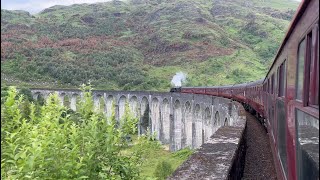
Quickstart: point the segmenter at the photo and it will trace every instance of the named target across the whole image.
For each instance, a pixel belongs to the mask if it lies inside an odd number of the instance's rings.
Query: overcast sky
[[[46,8],[56,5],[69,5],[74,4],[89,3],[102,2],[111,1],[109,0],[1,0],[1,6],[3,9],[14,10],[23,10],[28,11],[33,14],[37,13]],[[294,0],[299,2],[302,0]],[[278,1],[282,1],[284,0],[280,0]]]
[[[73,4],[90,3],[102,2],[111,1],[109,0],[1,0],[1,7],[2,9],[15,10],[23,10],[28,11],[33,14],[37,13],[46,8],[56,5],[69,5]]]

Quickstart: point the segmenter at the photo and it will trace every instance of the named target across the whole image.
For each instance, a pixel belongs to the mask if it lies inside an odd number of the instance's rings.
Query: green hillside
[[[187,74],[187,86],[219,85],[239,83],[255,80],[264,76],[283,38],[298,5],[297,1],[287,0],[278,1],[252,0],[142,0],[114,1],[105,3],[85,4],[66,6],[54,6],[34,15],[21,11],[1,10],[1,84],[33,87],[77,87],[81,84],[90,81],[97,89],[153,90],[168,91],[172,77],[177,72],[181,71]]]

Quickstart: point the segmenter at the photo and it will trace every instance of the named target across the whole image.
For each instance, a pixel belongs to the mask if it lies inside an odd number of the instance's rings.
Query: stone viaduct
[[[156,138],[164,144],[169,144],[170,151],[175,151],[187,147],[195,149],[200,147],[204,143],[209,140],[210,136],[216,132],[222,126],[231,126],[237,122],[239,118],[239,104],[228,99],[218,97],[203,95],[175,93],[163,92],[123,91],[108,91],[92,90],[93,99],[96,110],[102,110],[108,118],[111,116],[112,108],[114,108],[117,121],[121,119],[125,112],[125,105],[127,101],[131,111],[134,116],[140,119],[138,126],[138,130],[139,134],[145,134],[147,129],[152,133],[156,133]],[[50,93],[57,93],[63,105],[68,106],[75,111],[77,107],[76,104],[82,96],[82,92],[78,90],[46,89],[31,89],[34,100],[42,97],[46,99]]]

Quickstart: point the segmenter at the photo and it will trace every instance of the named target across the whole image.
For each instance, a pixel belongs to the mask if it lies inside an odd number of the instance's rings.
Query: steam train
[[[170,90],[172,92],[203,94],[228,98],[235,100],[243,104],[246,109],[257,115],[268,131],[272,151],[278,179],[300,180],[309,179],[319,179],[319,49],[319,0],[304,0],[300,4],[298,9],[291,23],[283,41],[265,78],[254,82],[225,86],[203,87],[177,87]]]

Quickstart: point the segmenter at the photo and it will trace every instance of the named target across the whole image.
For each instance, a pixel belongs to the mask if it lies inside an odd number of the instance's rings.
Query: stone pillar
[[[192,122],[192,149],[196,149],[196,127],[195,122]]]
[[[137,130],[138,132],[137,133],[140,137],[141,133],[141,120],[142,116],[140,115],[141,109],[141,104],[140,105],[138,102],[137,107],[138,105],[137,110],[138,115],[137,113],[137,118],[139,118],[139,120],[137,124]]]
[[[100,110],[100,96],[94,96],[93,99],[94,107],[94,111],[97,112]]]
[[[170,114],[170,148],[169,146],[170,151],[174,151],[176,150],[175,141],[175,131],[174,126],[175,128],[174,118],[173,114]]]
[[[76,111],[76,104],[77,96],[76,95],[72,95],[71,97],[70,104],[70,108],[74,111]]]
[[[107,118],[109,118],[113,115],[112,114],[113,109],[115,112],[115,109],[112,108],[114,108],[113,105],[114,100],[113,96],[110,96],[106,97],[106,103],[107,101],[106,106],[106,112],[107,110],[106,114]]]
[[[213,131],[212,132],[211,119],[211,108],[209,107],[207,107],[204,112],[203,125],[204,134],[203,138],[203,142],[207,142],[205,141],[209,140],[210,136],[211,136]]]
[[[182,113],[181,122],[181,127],[180,125],[181,129],[181,149],[186,147],[186,121],[184,113],[185,115],[185,113],[183,105],[181,109]]]
[[[153,100],[152,98],[151,107],[151,119],[152,129],[152,133],[156,133],[156,137],[159,141],[160,137],[160,112],[159,103],[158,99],[154,98]]]
[[[126,102],[127,98],[125,96],[121,96],[118,101],[118,108],[115,109],[118,109],[118,120],[119,122],[123,119],[125,114]]]
[[[181,105],[179,101],[176,101],[173,106],[174,106],[174,127],[175,131],[174,129],[175,143],[175,150],[180,150],[181,148],[181,130],[182,116]]]
[[[64,98],[65,94],[59,94],[59,97],[58,95],[60,102],[60,103],[63,107],[64,103]]]
[[[197,148],[201,146],[202,142],[202,113],[200,107],[200,106],[198,103],[195,107],[194,115],[195,123],[194,121],[195,127],[195,141],[194,148]]]
[[[152,106],[152,97],[153,96],[149,95],[149,99],[148,103],[149,107],[148,112],[149,116],[148,117],[148,128],[150,129],[148,129],[151,134],[153,133],[153,126],[151,116],[152,116],[151,112],[152,114],[151,110]]]
[[[119,113],[119,106],[117,103],[115,106],[115,118],[117,123],[119,124],[120,120]]]
[[[161,111],[162,127],[163,136],[162,139],[163,143],[170,143],[170,104],[168,100],[166,99],[164,99],[162,103]]]
[[[185,126],[186,142],[186,146],[192,148],[192,137],[193,139],[192,132],[193,115],[192,111],[193,111],[192,105],[193,107],[193,100],[190,104],[186,103],[186,105],[185,109],[186,109],[185,113],[184,117],[185,115]]]
[[[184,139],[183,143],[182,148],[187,147],[192,147],[192,118],[193,120],[192,111],[192,103],[190,103],[189,101],[185,103],[184,112],[184,116],[183,114],[184,120],[184,131],[183,135]]]

